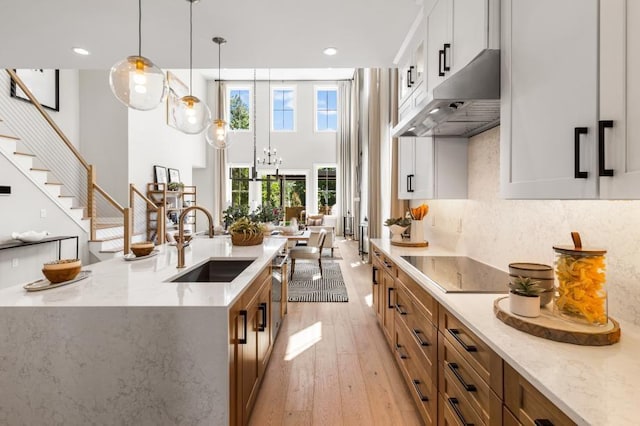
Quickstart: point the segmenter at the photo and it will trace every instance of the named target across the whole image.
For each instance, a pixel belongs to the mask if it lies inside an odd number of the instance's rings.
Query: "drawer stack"
[[[382,328],[389,344],[393,347],[394,336],[395,308],[395,289],[396,291],[395,278],[397,273],[397,269],[395,264],[377,248],[371,247],[373,270],[372,275],[372,283],[373,305]]]

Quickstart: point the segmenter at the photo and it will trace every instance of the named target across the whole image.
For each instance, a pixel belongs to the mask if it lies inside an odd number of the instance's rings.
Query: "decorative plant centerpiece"
[[[249,217],[243,217],[229,225],[229,230],[233,245],[246,246],[262,244],[264,228],[261,223],[252,221]]]
[[[275,229],[275,225],[282,219],[283,215],[283,210],[278,206],[276,206],[271,203],[265,203],[265,204],[258,206],[251,216],[254,221],[260,222],[264,224],[264,231],[265,235],[270,235],[273,230]]]
[[[231,224],[237,221],[242,218],[249,218],[249,210],[248,206],[244,206],[240,205],[241,206],[230,206],[225,210],[223,212],[223,217],[225,229],[228,229]]]
[[[523,277],[519,276],[509,283],[510,292],[509,296],[510,308],[511,312],[515,314],[527,317],[536,317],[540,315],[540,293],[544,290],[539,286],[537,281],[533,281],[530,277]]]
[[[392,235],[391,241],[402,241],[402,235],[411,223],[411,220],[408,218],[399,217],[397,218],[389,218],[385,221],[384,225],[389,227]]]

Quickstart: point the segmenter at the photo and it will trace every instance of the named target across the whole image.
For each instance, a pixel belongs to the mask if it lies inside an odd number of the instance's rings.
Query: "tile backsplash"
[[[572,200],[505,200],[500,197],[499,168],[499,128],[494,128],[470,139],[468,172],[469,176],[468,200],[426,200],[430,207],[425,229],[429,241],[446,247],[506,271],[510,262],[525,261],[552,264],[554,259],[553,245],[572,245],[570,231],[580,232],[584,246],[607,249],[607,285],[609,293],[609,314],[613,317],[640,325],[640,201]],[[418,205],[423,201],[413,201],[412,206]]]

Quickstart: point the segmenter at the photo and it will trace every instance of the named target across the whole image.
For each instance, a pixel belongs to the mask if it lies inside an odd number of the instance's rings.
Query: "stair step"
[[[110,249],[100,250],[99,253],[116,253],[121,252],[124,250],[124,246],[120,246],[118,247],[112,248]]]
[[[0,138],[4,138],[8,139],[17,140],[17,141],[21,140],[20,138],[13,136],[2,134],[0,134]]]
[[[13,152],[14,155],[25,156],[32,157],[36,157],[36,155],[28,153],[22,152],[18,152],[17,151]]]
[[[118,236],[106,237],[101,239],[89,240],[89,242],[104,242],[111,241],[119,239],[123,239],[124,235],[122,235]],[[143,241],[143,239],[138,238],[145,235],[144,231],[143,233],[132,234],[132,241],[139,242],[139,241]]]

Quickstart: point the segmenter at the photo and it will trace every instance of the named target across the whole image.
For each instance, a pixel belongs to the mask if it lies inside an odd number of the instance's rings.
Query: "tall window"
[[[317,190],[319,211],[328,214],[332,213],[331,212],[330,208],[336,204],[336,167],[324,167],[318,169],[317,176]]]
[[[232,206],[249,206],[249,167],[238,167],[236,168],[230,168],[231,184],[231,202]]]
[[[231,130],[250,130],[251,128],[250,109],[251,103],[251,91],[249,88],[237,87],[230,87],[228,90],[228,110],[229,126]]]
[[[317,132],[324,132],[326,131],[333,132],[337,131],[337,89],[334,87],[317,87],[315,91],[316,129]]]
[[[295,131],[295,90],[292,88],[276,88],[272,90],[272,131]]]

